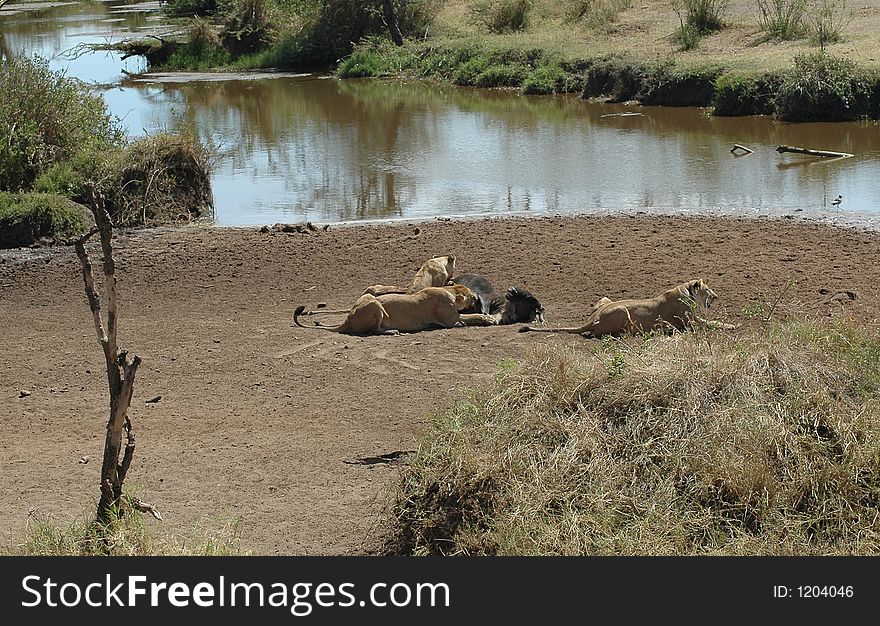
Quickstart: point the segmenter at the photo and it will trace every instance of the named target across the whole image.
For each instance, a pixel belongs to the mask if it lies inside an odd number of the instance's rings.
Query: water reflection
[[[880,133],[875,123],[779,125],[768,118],[714,118],[702,110],[593,104],[571,97],[535,97],[433,84],[309,77],[209,82],[155,83],[129,79],[103,91],[109,106],[132,135],[188,127],[219,149],[213,183],[218,224],[257,224],[308,219],[322,222],[375,218],[511,212],[579,212],[606,209],[803,209],[806,214],[826,209],[838,194],[844,195],[843,210],[875,213],[880,175]],[[774,152],[779,143],[854,153],[855,158],[831,161]],[[90,28],[89,22],[72,13],[59,15],[62,23],[79,25],[74,41]],[[36,28],[4,44],[13,48],[43,40]],[[126,14],[124,29],[142,28],[149,16]],[[750,147],[755,153],[738,157],[729,152],[735,142]],[[90,19],[107,19],[106,11]]]

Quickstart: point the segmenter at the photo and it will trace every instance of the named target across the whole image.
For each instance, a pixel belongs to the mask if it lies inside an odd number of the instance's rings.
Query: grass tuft
[[[386,543],[387,554],[458,555],[860,555],[877,554],[880,543],[880,340],[862,330],[834,323],[797,322],[739,336],[711,332],[592,342],[577,350],[558,347],[536,350],[520,368],[502,364],[492,386],[473,393],[435,421],[403,475]]]
[[[9,550],[9,554],[17,556],[247,556],[240,544],[240,520],[232,520],[220,523],[218,528],[216,524],[196,526],[184,538],[157,533],[149,528],[141,514],[135,512],[122,516],[115,516],[108,525],[99,525],[86,514],[70,523],[62,523],[48,516],[29,516],[22,543]]]

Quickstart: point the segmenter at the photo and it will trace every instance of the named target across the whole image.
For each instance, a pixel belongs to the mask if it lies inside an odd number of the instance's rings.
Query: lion
[[[469,288],[459,285],[428,287],[414,294],[385,294],[377,297],[370,294],[363,294],[348,313],[346,320],[336,326],[328,326],[318,323],[313,326],[304,326],[298,319],[304,312],[305,306],[297,306],[293,316],[294,323],[300,327],[355,335],[381,334],[385,335],[419,331],[437,327],[448,328],[459,325],[472,326],[496,325],[496,321],[492,316],[476,313],[464,314],[459,311],[473,307],[476,297]]]
[[[589,310],[587,322],[583,326],[568,328],[538,328],[530,326],[521,327],[519,331],[554,332],[564,332],[580,334],[597,338],[607,335],[617,336],[626,333],[632,334],[648,332],[652,330],[684,330],[698,326],[733,330],[735,326],[699,317],[696,312],[697,305],[708,309],[718,296],[708,285],[704,279],[700,278],[684,283],[665,292],[654,298],[613,301],[606,297],[601,299]]]
[[[455,255],[445,255],[433,257],[424,263],[418,271],[409,287],[405,287],[381,285],[374,285],[366,288],[363,293],[369,295],[378,296],[388,294],[412,294],[428,287],[440,287],[448,284],[454,275],[455,267]]]

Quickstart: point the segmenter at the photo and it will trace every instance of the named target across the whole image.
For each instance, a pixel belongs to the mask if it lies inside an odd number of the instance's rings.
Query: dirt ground
[[[194,227],[117,234],[116,242],[121,309],[120,346],[142,356],[131,413],[137,436],[137,449],[128,484],[163,513],[166,521],[147,524],[185,535],[196,525],[216,526],[229,517],[241,517],[243,547],[257,554],[318,555],[363,554],[375,549],[383,508],[398,481],[399,465],[369,461],[381,455],[415,450],[432,414],[445,410],[468,388],[489,383],[499,360],[521,357],[537,345],[558,342],[589,351],[592,341],[578,337],[519,333],[516,326],[438,330],[400,336],[352,337],[292,326],[291,314],[297,303],[347,307],[369,283],[406,283],[428,256],[455,253],[459,272],[482,271],[499,287],[517,285],[533,291],[544,303],[550,324],[582,322],[581,310],[600,297],[646,297],[702,275],[721,296],[712,317],[749,326],[761,324],[754,311],[768,308],[784,292],[773,316],[846,314],[875,327],[880,313],[880,233],[795,220],[715,218],[582,217],[511,218],[335,227],[302,233]],[[0,539],[3,547],[19,542],[30,510],[69,521],[94,507],[107,412],[107,385],[75,253],[69,248],[55,247],[0,253]],[[825,302],[842,290],[858,296],[844,305]]]

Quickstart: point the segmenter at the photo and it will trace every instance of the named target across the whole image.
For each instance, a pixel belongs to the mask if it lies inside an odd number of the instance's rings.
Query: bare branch
[[[106,355],[107,337],[103,325],[101,314],[101,305],[100,296],[96,291],[94,287],[94,281],[91,262],[84,245],[86,240],[95,233],[91,231],[74,242],[74,246],[81,263],[86,297],[87,297],[90,309],[93,315],[97,339]]]

